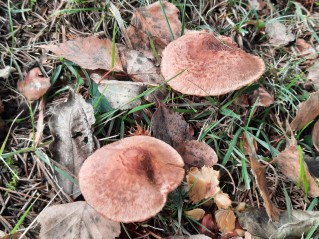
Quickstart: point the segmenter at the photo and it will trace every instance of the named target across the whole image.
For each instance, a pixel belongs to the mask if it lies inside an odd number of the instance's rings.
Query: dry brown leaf
[[[220,191],[218,177],[219,179],[219,171],[214,170],[213,168],[209,168],[205,166],[199,170],[198,168],[194,167],[191,168],[186,177],[188,185],[189,192],[189,196],[192,202],[195,203],[213,196]]]
[[[193,135],[193,130],[183,118],[180,114],[170,110],[164,105],[160,105],[153,115],[151,121],[151,125],[153,136],[169,144],[175,148],[182,142],[186,140],[191,140]]]
[[[197,220],[201,220],[204,217],[205,213],[205,211],[203,209],[197,208],[192,210],[186,211],[184,212],[187,216],[193,218],[193,219],[199,221]]]
[[[229,195],[220,191],[220,192],[217,193],[214,197],[214,201],[216,204],[219,210],[220,209],[226,209],[230,208],[230,207],[232,203],[232,202],[229,197]]]
[[[227,210],[221,209],[220,209],[215,212],[215,218],[220,231],[224,234],[226,234],[234,231],[235,229],[236,216],[235,216],[234,212],[230,209],[225,209]]]
[[[41,47],[51,51],[57,55],[65,58],[77,64],[81,67],[87,69],[93,70],[100,69],[108,70],[112,69],[112,42],[108,39],[100,39],[94,36],[83,38],[79,37],[74,40],[69,41],[56,45],[42,45]],[[115,60],[114,69],[118,71],[123,71],[122,66],[120,58],[116,48],[115,56]]]
[[[158,53],[161,53],[168,43],[172,41],[172,39],[168,25],[166,21],[159,2],[156,2],[148,6],[136,9],[132,17],[131,24],[127,29],[127,34],[132,44],[134,49],[139,50],[144,50],[148,51],[151,50],[148,33],[151,36],[155,46]],[[181,23],[178,18],[179,12],[178,8],[174,4],[164,1],[163,0],[162,4],[170,26],[172,32],[175,39],[180,37],[181,31]]]
[[[50,79],[48,78],[43,77],[40,68],[36,67],[29,71],[27,75],[23,81],[18,81],[17,86],[18,90],[28,99],[26,100],[32,101],[37,100],[45,94],[51,85],[50,83]]]
[[[64,238],[65,239],[70,238],[85,239],[89,238],[100,239],[115,239],[115,237],[119,236],[121,230],[120,223],[112,221],[100,215],[84,201],[78,201],[78,202],[56,205],[46,208],[40,213],[38,220],[41,224],[40,239]]]
[[[93,107],[84,100],[81,95],[77,94],[72,91],[70,91],[67,102],[57,105],[52,111],[52,115],[49,122],[49,128],[54,139],[49,148],[53,155],[53,159],[59,164],[61,168],[70,173],[72,176],[77,177],[81,166],[88,156],[93,152],[95,148],[92,125],[94,124],[95,120]],[[75,198],[80,195],[80,193],[78,185],[71,181],[63,175],[57,173],[58,182],[67,194],[71,195]]]
[[[181,143],[177,148],[177,150],[182,157],[184,161],[185,165],[186,170],[187,169],[191,167],[195,167],[200,168],[204,166],[211,167],[216,164],[218,160],[217,156],[215,152],[209,145],[204,142],[200,142],[196,140],[189,140],[191,141],[187,141],[181,142]]]
[[[314,64],[307,69],[308,73],[307,78],[308,80],[312,81],[313,84],[315,89],[318,90],[319,90],[319,60],[316,60]]]
[[[141,82],[145,82],[153,84],[160,84],[164,83],[164,78],[160,75],[160,70],[151,60],[146,57],[144,53],[136,50],[130,49],[122,45],[118,45],[118,47],[124,71],[128,74],[133,81]]]
[[[256,104],[256,106],[269,107],[274,101],[274,96],[269,93],[262,85],[255,90],[248,94],[243,94],[236,98],[235,103],[235,104],[243,107],[252,106]],[[257,99],[259,101],[256,103]]]
[[[274,46],[278,47],[282,47],[295,40],[295,38],[294,34],[292,34],[290,29],[288,28],[283,24],[278,21],[276,22],[267,23],[266,26],[265,30],[269,38],[269,43]]]
[[[258,11],[263,9],[266,5],[266,3],[262,0],[249,0],[249,4],[251,8],[256,10]]]
[[[255,105],[258,106],[269,107],[274,101],[274,96],[269,93],[263,86],[260,86],[258,89],[254,90],[250,96],[249,95],[250,105],[254,105],[258,99],[258,103]]]
[[[315,124],[312,131],[312,138],[313,144],[317,151],[319,152],[319,119]]]
[[[280,220],[277,222],[269,222],[267,214],[264,208],[250,208],[242,212],[237,214],[238,220],[241,226],[251,234],[252,238],[267,239],[284,239],[305,238],[310,229],[315,227],[319,220],[319,211],[311,211],[293,210],[290,212],[285,211],[281,213]],[[318,234],[318,228],[312,238],[315,238]]]
[[[276,157],[276,161],[277,161],[282,173],[286,176],[296,184],[298,183],[298,180],[300,172],[300,153],[298,149],[295,141],[293,142],[292,142],[290,146],[289,146]],[[308,182],[309,188],[308,192],[310,197],[318,197],[319,195],[319,188],[316,182],[312,176],[310,175],[307,164],[304,161],[304,170]],[[301,180],[301,185],[303,188],[303,180]]]
[[[147,88],[148,83],[138,82],[125,81],[109,80],[102,80],[98,86],[99,92],[104,95],[107,100],[110,104],[112,108],[116,109],[118,108],[124,110],[131,109],[138,106],[142,103],[142,98],[137,96],[144,92]]]
[[[296,47],[298,51],[300,56],[304,57],[306,59],[316,59],[318,56],[318,54],[315,48],[314,48],[308,43],[303,39],[297,39],[296,42]]]
[[[298,110],[294,119],[291,123],[290,126],[293,131],[298,130],[300,130],[305,126],[312,120],[316,118],[319,114],[319,91],[313,93],[311,93],[309,98],[305,101],[300,104],[298,108]]]
[[[18,232],[16,232],[16,233],[3,236],[3,237],[0,238],[3,239],[27,239],[29,238],[25,236],[21,237],[22,235],[22,233]]]
[[[251,168],[252,172],[254,176],[259,190],[262,197],[264,201],[264,206],[271,221],[277,221],[279,220],[280,212],[276,205],[272,202],[270,196],[267,185],[266,178],[266,167],[259,162],[257,157],[255,155],[257,154],[252,154],[252,156],[250,156]]]

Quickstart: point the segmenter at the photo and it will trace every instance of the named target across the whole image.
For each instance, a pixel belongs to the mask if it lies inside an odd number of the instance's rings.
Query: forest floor
[[[319,139],[315,126],[318,108],[309,106],[304,112],[314,115],[302,126],[291,133],[290,124],[295,118],[301,103],[307,100],[319,87],[319,2],[312,1],[228,0],[179,0],[171,1],[178,9],[183,31],[188,30],[204,31],[229,37],[244,51],[260,57],[266,65],[265,73],[255,82],[236,91],[219,96],[188,96],[175,91],[166,84],[160,86],[165,89],[163,98],[151,103],[143,101],[132,109],[124,110],[110,107],[105,98],[92,89],[92,81],[87,70],[53,53],[41,46],[92,36],[109,39],[114,43],[128,44],[122,27],[129,27],[134,10],[149,5],[153,0],[103,1],[80,0],[60,1],[33,0],[29,1],[0,1],[0,228],[1,236],[18,232],[30,238],[38,238],[41,227],[36,219],[45,207],[85,200],[82,196],[74,197],[62,190],[56,173],[60,166],[54,163],[55,157],[54,150],[64,154],[64,148],[52,149],[53,138],[49,123],[54,108],[66,100],[71,88],[94,107],[95,122],[92,127],[94,138],[102,146],[130,136],[143,128],[152,134],[152,117],[159,106],[164,106],[182,117],[192,129],[194,140],[203,141],[215,151],[219,161],[213,168],[220,171],[219,186],[231,198],[233,211],[239,203],[245,203],[245,207],[264,208],[264,191],[260,192],[261,185],[256,183],[256,176],[251,168],[251,155],[257,155],[260,166],[265,168],[265,182],[273,206],[282,211],[301,210],[318,211],[318,195],[307,190],[311,184],[300,179],[300,175],[306,175],[307,170],[300,166],[306,162],[312,176],[318,176],[319,168],[317,162]],[[231,238],[231,234],[226,235],[212,216],[210,224],[202,220],[202,216],[197,219],[192,218],[185,212],[197,208],[203,209],[205,215],[214,215],[217,210],[216,206],[192,202],[187,193],[187,179],[171,194],[163,210],[156,216],[143,222],[121,224],[121,238],[163,238],[176,235],[191,235],[203,233],[212,238]],[[49,78],[52,85],[43,97],[29,102],[23,93],[30,86],[18,90],[17,84],[26,78],[27,73],[35,67],[39,68],[42,75]],[[275,159],[293,140],[302,156],[298,156],[294,181],[286,174]],[[252,144],[247,143],[246,134],[252,139],[256,154],[251,154]],[[208,231],[199,226],[202,222]],[[100,102],[106,102],[107,106],[102,106]],[[118,9],[119,16],[112,7]]]

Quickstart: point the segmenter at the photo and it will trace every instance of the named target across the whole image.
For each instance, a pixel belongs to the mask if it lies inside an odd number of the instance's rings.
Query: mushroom
[[[258,80],[265,70],[265,65],[262,59],[256,56],[247,53],[240,49],[230,38],[222,36],[216,37],[209,33],[203,32],[192,32],[173,41],[164,49],[161,67],[161,71],[165,79],[168,80],[168,84],[175,90],[184,94],[202,96],[215,96],[225,94],[243,87],[253,82]]]
[[[162,209],[166,202],[168,193],[175,189],[182,181],[184,177],[183,160],[176,150],[164,142],[155,138],[148,136],[132,136],[107,145],[99,149],[90,156],[84,163],[80,171],[79,176],[80,189],[87,203],[104,216],[112,220],[126,223],[143,221],[156,215]]]

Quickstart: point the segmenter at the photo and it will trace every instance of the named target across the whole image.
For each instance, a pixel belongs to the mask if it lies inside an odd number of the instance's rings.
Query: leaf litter
[[[120,223],[109,220],[98,213],[84,201],[76,202],[52,206],[45,208],[40,214],[37,221],[41,223],[40,239],[63,238],[72,238],[85,239],[89,238],[100,239],[114,239],[119,236],[121,230]]]
[[[50,145],[49,149],[53,156],[53,158],[66,172],[70,173],[72,177],[77,177],[81,166],[86,158],[92,154],[95,149],[94,139],[92,126],[95,122],[94,112],[93,107],[84,100],[81,95],[74,92],[75,91],[70,90],[67,101],[56,106],[52,111],[52,115],[49,122],[49,127],[54,140]],[[64,175],[57,174],[58,182],[59,184],[67,194],[71,195],[75,198],[80,195],[79,187],[73,182],[63,176]]]
[[[96,96],[100,99],[100,93],[104,95],[106,100],[102,104],[108,104],[103,113],[112,110],[109,106],[115,109],[125,110],[137,107],[144,102],[144,97],[137,97],[150,86],[155,86],[165,83],[159,72],[158,57],[167,44],[180,36],[182,28],[179,18],[179,9],[169,2],[162,1],[134,10],[131,23],[126,32],[120,13],[114,4],[111,4],[111,11],[118,23],[128,46],[132,40],[133,50],[121,45],[116,45],[115,52],[115,68],[112,63],[113,45],[109,39],[100,39],[96,37],[79,38],[56,45],[43,46],[58,55],[74,62],[84,69],[92,70],[103,69],[110,75],[109,80],[103,80],[95,84]],[[202,219],[201,223],[214,232],[211,236],[219,230],[228,237],[235,236],[236,225],[236,219],[229,194],[220,191],[219,172],[211,167],[218,162],[217,156],[215,152],[207,143],[194,140],[195,131],[181,115],[167,108],[159,102],[168,93],[164,92],[160,97],[154,96],[152,102],[159,103],[159,107],[152,117],[151,124],[153,135],[171,145],[179,151],[189,170],[187,175],[188,187],[188,196],[194,205],[210,197],[214,199],[203,205],[203,209],[197,208],[183,212],[197,221]],[[54,140],[50,147],[54,158],[60,166],[73,176],[77,176],[78,169],[82,163],[95,149],[93,131],[92,127],[95,121],[93,111],[80,95],[70,92],[68,101],[57,106],[51,119],[50,128]],[[252,155],[251,160],[251,167],[265,204],[266,211],[270,218],[275,218],[275,212],[269,212],[278,210],[269,198],[265,175],[266,167],[259,163],[257,155]],[[267,22],[266,29],[270,44],[278,47],[287,45],[295,39],[288,28],[282,24],[274,24]],[[274,103],[274,97],[262,86],[245,96],[246,107],[253,105],[267,107]],[[283,161],[291,162],[295,175],[298,175],[297,155],[294,150],[290,151],[289,146],[276,158],[285,174]],[[296,43],[296,47],[300,56],[304,56],[308,60],[313,60],[315,56],[310,44],[299,38]],[[300,130],[317,116],[307,112],[313,110],[312,106],[307,106],[306,112],[298,112],[295,121],[299,117],[305,117],[296,123],[295,130]],[[77,186],[70,181],[62,179],[57,175],[60,184],[66,193],[71,195],[75,198],[79,194]],[[118,75],[113,75],[113,70],[124,72],[132,81],[115,81]],[[257,12],[265,7],[264,1],[249,1]],[[42,131],[43,108],[38,121],[39,132]],[[49,217],[57,210],[54,205],[52,211],[42,211]],[[69,212],[70,204],[60,205],[63,210]],[[57,226],[53,226],[52,233],[64,231]],[[47,220],[52,220],[46,218],[42,223],[42,229],[47,226]],[[72,228],[75,219],[65,220],[72,224],[66,224]],[[317,137],[314,130],[312,137],[315,146]],[[186,238],[200,238],[206,236],[200,235],[194,235]],[[206,234],[207,230],[199,226],[201,233]],[[209,208],[214,200],[216,210]],[[80,206],[74,211],[81,211],[85,202]],[[306,177],[309,182],[307,167],[303,166],[306,171]],[[245,153],[253,154],[246,146]],[[152,110],[146,109],[149,111],[147,116],[151,116]],[[307,78],[312,79],[310,70]],[[59,152],[54,152],[53,146],[57,148]],[[102,216],[93,212],[97,218]],[[62,213],[58,219],[67,215]],[[41,141],[41,134],[36,141]],[[66,238],[75,236],[67,234]],[[92,44],[96,47],[86,47]],[[77,155],[83,156],[78,160]],[[100,237],[93,235],[94,239]],[[240,43],[241,36],[237,39]],[[68,120],[62,120],[68,116]],[[216,214],[214,218],[211,213]],[[296,177],[292,180],[296,182]]]

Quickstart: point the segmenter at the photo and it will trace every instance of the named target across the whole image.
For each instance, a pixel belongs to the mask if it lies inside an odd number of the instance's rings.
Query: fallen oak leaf
[[[316,118],[319,114],[319,90],[315,92],[310,94],[310,97],[299,105],[298,110],[295,117],[291,123],[290,122],[290,126],[293,131],[298,130],[300,130],[305,126],[312,120]]]
[[[188,169],[191,167],[195,167],[200,168],[204,166],[211,167],[216,164],[218,160],[217,156],[215,152],[209,145],[204,142],[200,142],[196,140],[191,140],[189,141],[185,141],[181,142],[179,146],[176,149],[182,157],[184,161],[185,165],[185,168]]]
[[[81,95],[75,93],[71,90],[69,94],[67,102],[62,103],[56,106],[52,111],[52,115],[49,121],[49,127],[54,140],[49,146],[49,150],[53,155],[53,159],[66,168],[73,175],[77,177],[81,166],[86,158],[93,153],[95,147],[94,142],[92,125],[94,124],[95,120],[93,107],[84,100]],[[75,184],[66,178],[59,174],[57,174],[58,182],[65,192],[71,195],[75,198],[80,195],[79,186]]]
[[[61,57],[63,57],[77,64],[81,67],[85,69],[95,70],[98,69],[110,70],[114,68],[116,71],[121,71],[123,70],[120,58],[118,52],[117,48],[115,48],[115,58],[114,67],[112,65],[112,44],[111,40],[107,39],[100,39],[94,36],[83,38],[80,37],[57,45],[42,45],[41,47],[50,51]]]
[[[193,135],[193,130],[181,115],[175,112],[170,110],[164,105],[160,105],[153,115],[151,121],[151,127],[153,134],[153,136],[167,143],[176,148],[180,145],[180,143],[186,140],[191,140]]]
[[[45,208],[40,214],[37,220],[41,225],[40,238],[45,239],[60,238],[69,239],[73,238],[82,239],[92,238],[97,239],[114,239],[119,236],[121,230],[120,223],[109,220],[98,213],[84,201],[78,201],[78,202],[56,205]]]
[[[296,184],[298,184],[299,177],[301,168],[300,163],[300,153],[297,147],[295,140],[293,140],[291,144],[287,147],[286,147],[284,151],[280,152],[278,156],[274,159],[278,164],[282,173],[286,176]],[[304,187],[304,185],[303,180],[306,179],[308,184],[308,192],[310,197],[318,197],[319,195],[319,188],[316,182],[309,172],[307,164],[303,161],[303,169],[304,177],[306,178],[302,178],[301,182],[301,186]]]
[[[28,99],[26,100],[32,101],[37,100],[45,94],[50,87],[51,86],[49,78],[43,77],[40,68],[36,67],[29,71],[23,81],[18,81],[17,86],[18,90]]]
[[[243,229],[247,230],[252,236],[252,238],[272,239],[293,238],[303,238],[309,231],[312,228],[318,223],[319,219],[319,212],[315,211],[310,211],[292,210],[291,214],[287,211],[282,212],[280,218],[278,222],[275,221],[271,222],[269,221],[268,216],[264,208],[249,208],[243,212],[237,213],[237,217],[240,225]],[[317,228],[316,233],[319,232]]]
[[[167,1],[160,2],[158,1],[150,5],[135,10],[132,17],[131,21],[131,25],[127,28],[126,32],[132,44],[134,49],[139,50],[143,50],[150,51],[151,47],[149,38],[149,34],[154,43],[157,53],[161,53],[168,43],[177,38],[181,36],[182,24],[178,18],[179,12],[178,8],[173,4]],[[164,11],[167,19],[168,23],[166,21],[163,11]],[[162,3],[163,12],[161,8]]]
[[[271,201],[271,200],[266,181],[266,166],[264,166],[259,162],[256,154],[252,153],[250,156],[251,169],[256,181],[260,194],[264,201],[264,206],[268,215],[270,220],[274,221],[278,221],[279,220],[280,212],[276,205]]]

